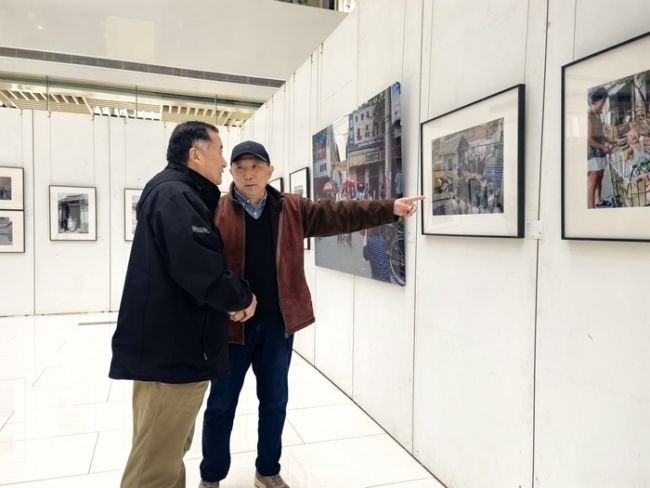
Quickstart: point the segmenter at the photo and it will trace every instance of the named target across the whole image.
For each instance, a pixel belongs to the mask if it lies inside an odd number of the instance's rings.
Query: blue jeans
[[[247,370],[251,364],[256,377],[259,406],[257,454],[255,467],[262,476],[273,476],[280,473],[281,437],[286,415],[286,410],[288,399],[288,374],[292,353],[293,335],[286,339],[284,323],[245,324],[245,341],[243,345],[229,344],[230,366],[230,374],[211,382],[211,388],[204,416],[202,441],[203,457],[200,467],[201,477],[204,481],[216,482],[225,479],[229,470],[231,461],[229,444],[236,408]]]

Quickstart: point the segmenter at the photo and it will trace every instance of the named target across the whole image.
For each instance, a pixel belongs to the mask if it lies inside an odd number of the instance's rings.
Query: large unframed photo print
[[[578,239],[644,241],[650,240],[650,33],[640,36],[564,66],[562,72],[562,238],[567,239]]]
[[[313,194],[316,201],[327,199],[334,201],[349,200],[370,200],[403,197],[403,183],[401,149],[401,84],[395,83],[364,103],[355,110],[312,136],[313,161]],[[405,266],[403,221],[364,231],[323,238],[315,238],[315,261],[316,265],[388,283],[400,285],[405,285]]]
[[[432,235],[450,235],[474,237],[523,237],[524,227],[524,123],[525,85],[518,85],[512,88],[426,121],[421,125],[422,183],[422,194],[428,198],[423,202],[422,223],[422,233]]]
[[[83,240],[96,240],[96,188],[87,187],[50,186],[50,240],[59,240],[76,241]]]
[[[24,201],[23,192],[23,168],[7,167],[0,167],[0,210],[22,210]]]

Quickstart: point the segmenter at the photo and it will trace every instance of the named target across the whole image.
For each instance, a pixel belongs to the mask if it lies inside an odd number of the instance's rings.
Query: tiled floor
[[[112,381],[107,376],[115,314],[85,314],[30,317],[0,318],[0,485],[27,488],[118,487],[131,440],[131,383],[124,381]],[[443,488],[430,474],[345,395],[296,353],[290,373],[290,397],[288,417],[283,436],[282,474],[293,488],[365,488],[374,487],[407,488]],[[252,487],[257,429],[254,377],[250,374],[240,400],[231,446],[233,454],[231,473],[222,484],[223,488]],[[188,488],[197,487],[199,480],[201,412],[198,417],[197,436],[186,458]]]

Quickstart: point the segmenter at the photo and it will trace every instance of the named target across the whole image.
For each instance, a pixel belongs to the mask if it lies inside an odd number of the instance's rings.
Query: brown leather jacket
[[[305,278],[303,240],[307,237],[323,237],[352,232],[394,222],[396,218],[393,214],[394,200],[358,201],[339,201],[323,200],[317,203],[294,194],[283,194],[267,185],[267,197],[272,225],[273,240],[276,248],[276,263],[280,308],[284,318],[287,337],[315,321],[310,292]],[[244,276],[245,236],[245,225],[244,208],[233,196],[234,183],[228,195],[221,199],[215,215],[215,222],[223,238],[227,266],[240,277]],[[229,330],[230,342],[243,344],[244,338],[243,324],[230,321]]]

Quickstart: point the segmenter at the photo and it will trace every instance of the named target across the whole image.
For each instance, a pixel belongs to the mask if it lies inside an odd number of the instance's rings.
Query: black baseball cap
[[[252,141],[245,141],[238,144],[232,149],[231,158],[231,163],[235,161],[244,155],[249,154],[253,155],[266,162],[270,164],[270,158],[266,150],[262,144]]]

